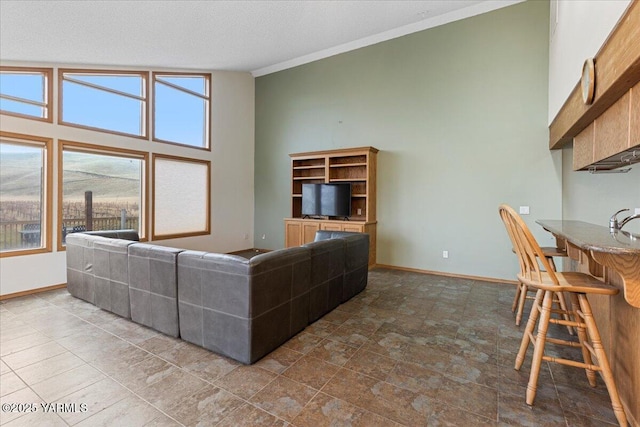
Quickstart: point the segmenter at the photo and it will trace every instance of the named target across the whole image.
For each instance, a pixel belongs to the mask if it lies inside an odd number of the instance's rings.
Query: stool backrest
[[[543,273],[545,273],[550,277],[554,284],[559,285],[559,282],[552,267],[528,227],[514,209],[507,205],[503,204],[499,207],[500,215],[504,223],[517,255],[520,263],[520,272],[519,277],[525,281],[543,283]]]

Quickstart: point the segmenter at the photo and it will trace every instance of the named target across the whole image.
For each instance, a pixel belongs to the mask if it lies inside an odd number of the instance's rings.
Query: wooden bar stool
[[[555,272],[523,220],[508,205],[501,205],[499,209],[500,214],[515,242],[514,246],[521,265],[521,271],[518,275],[518,280],[537,291],[535,299],[523,336],[514,369],[519,370],[523,364],[529,344],[533,344],[534,350],[530,375],[526,393],[526,404],[533,405],[537,388],[538,377],[543,360],[584,369],[590,385],[596,387],[596,372],[600,372],[608,391],[616,418],[621,426],[627,426],[627,420],[619,396],[607,356],[602,345],[600,335],[587,298],[587,294],[606,295],[614,295],[619,292],[617,288],[606,284],[588,274],[571,272],[561,273]],[[564,345],[581,349],[583,361],[579,361],[548,356],[544,353],[545,343]],[[549,323],[571,326],[577,330],[578,342],[546,337]],[[563,292],[571,297],[572,310],[564,312],[551,308],[555,293]],[[571,320],[551,318],[551,313],[569,314]]]
[[[527,285],[521,282],[519,282],[516,289],[516,293],[512,305],[512,312],[516,312],[516,318],[515,322],[518,327],[520,325],[526,300],[534,300],[535,298],[527,294],[529,290]],[[542,250],[545,257],[554,271],[558,271],[552,258],[556,256],[567,257],[567,252],[563,248],[553,247],[543,247]],[[562,294],[556,294],[553,301],[562,310],[567,312],[567,309],[565,300],[562,296]],[[513,244],[513,252],[516,253],[514,238],[511,233],[510,227],[505,223],[506,230]],[[567,326],[568,331],[572,335],[574,334],[572,326]],[[564,314],[564,319],[569,320],[568,315]]]
[[[516,318],[515,322],[518,327],[520,325],[526,300],[533,300],[536,298],[528,295],[529,288],[525,284],[520,282],[517,287],[512,306],[512,312],[516,312]],[[549,262],[549,264],[554,271],[557,271],[556,266],[552,257],[567,257],[567,251],[561,248],[551,247],[542,247],[541,250]],[[560,295],[556,295],[553,302],[559,305],[561,309],[566,310],[566,304],[564,300]],[[573,330],[569,327],[569,331],[573,336]]]

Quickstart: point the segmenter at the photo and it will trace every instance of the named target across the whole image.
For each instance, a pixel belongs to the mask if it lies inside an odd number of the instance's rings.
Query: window
[[[51,250],[50,214],[51,204],[51,139],[4,132],[0,132],[0,257],[47,252]]]
[[[203,74],[175,74],[153,73],[154,103],[153,139],[157,141],[173,143],[195,147],[209,149],[210,133],[209,119],[210,113],[210,76]]]
[[[0,112],[3,114],[52,122],[52,112],[50,106],[50,101],[52,98],[52,89],[50,84],[52,73],[52,69],[20,67],[0,67]]]
[[[145,153],[64,141],[60,141],[61,174],[59,176],[59,216],[61,235],[59,240],[63,245],[67,234],[80,231],[96,230],[135,229],[143,239],[145,234],[146,202],[146,167],[148,155]]]
[[[188,159],[161,155],[153,155],[153,195],[154,199],[153,208],[153,239],[181,237],[209,234],[210,214],[210,162],[201,160]]]
[[[145,138],[147,134],[147,74],[140,72],[116,72],[68,70],[59,70],[60,80],[59,110],[61,124],[82,127],[130,136]]]

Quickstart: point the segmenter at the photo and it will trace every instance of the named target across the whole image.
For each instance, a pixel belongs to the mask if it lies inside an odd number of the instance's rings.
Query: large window
[[[52,122],[52,113],[50,103],[52,96],[51,79],[52,69],[21,67],[0,67],[0,112],[4,114]]]
[[[210,99],[210,76],[205,74],[153,73],[154,102],[153,139],[157,141],[173,143],[206,149],[210,148],[210,127],[209,123]]]
[[[60,141],[59,206],[59,214],[61,234],[60,241],[63,245],[67,234],[80,231],[97,230],[135,229],[143,239],[145,235],[146,202],[146,172],[147,154],[133,151],[110,149],[104,147],[65,141]]]
[[[159,155],[153,155],[153,239],[160,239],[208,234],[210,229],[210,162],[206,161]]]
[[[51,250],[51,187],[51,139],[4,132],[0,132],[0,257],[46,252]]]
[[[60,79],[59,114],[59,122],[63,124],[88,128],[142,138],[147,137],[147,73],[139,72],[116,72],[73,70],[60,69],[59,73]]]

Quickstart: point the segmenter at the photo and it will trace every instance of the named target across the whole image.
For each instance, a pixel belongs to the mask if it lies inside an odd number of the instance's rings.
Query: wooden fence
[[[26,248],[38,247],[42,245],[40,230],[40,222],[34,221],[9,221],[7,222],[0,222],[0,251],[5,250],[12,250]],[[92,229],[96,230],[133,229],[138,230],[138,217],[127,217],[108,217],[92,218]],[[75,219],[64,219],[62,227],[63,229],[63,244],[66,234],[74,232],[74,226],[77,229],[86,229],[86,218],[77,218]]]

